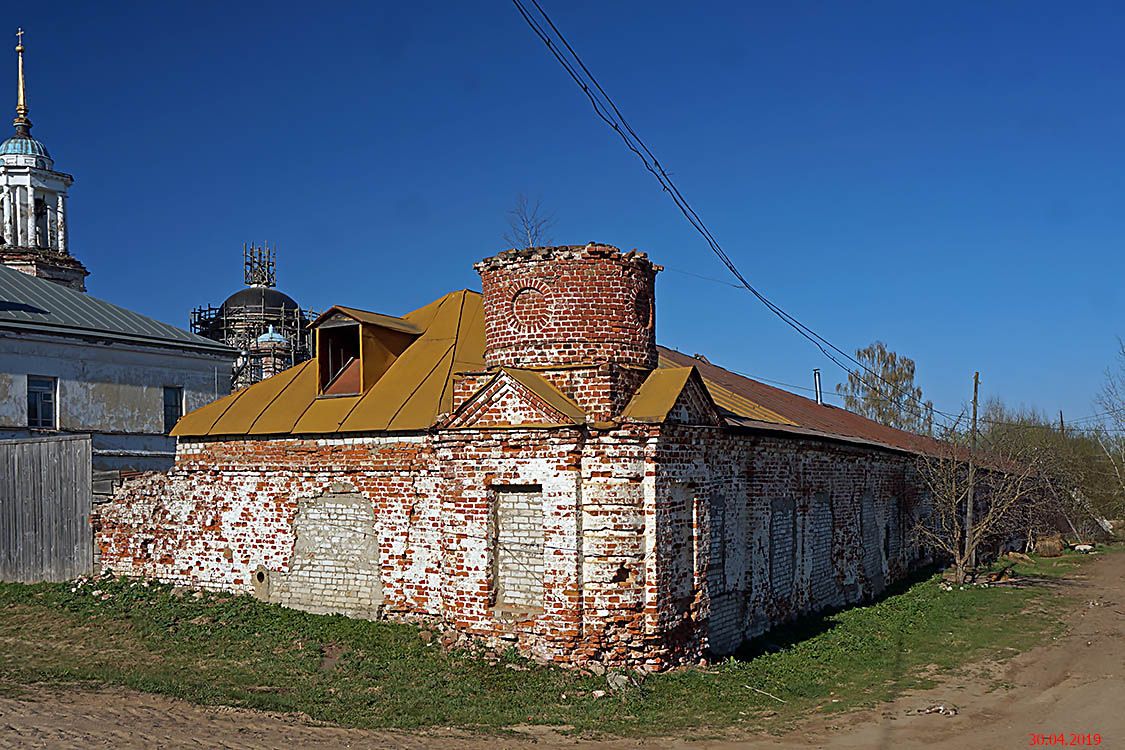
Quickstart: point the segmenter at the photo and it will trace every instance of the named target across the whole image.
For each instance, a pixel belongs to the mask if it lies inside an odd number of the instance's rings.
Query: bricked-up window
[[[726,494],[720,491],[710,493],[710,562],[709,583],[712,595],[716,595],[737,590],[741,587],[746,560],[743,549],[745,544],[745,518],[737,504],[728,502]]]
[[[710,498],[710,517],[709,522],[710,544],[710,558],[711,582],[716,591],[725,591],[728,574],[728,546],[726,497],[721,493],[713,493]]]
[[[688,484],[674,484],[670,487],[666,515],[666,522],[668,547],[662,554],[664,561],[664,584],[675,609],[682,612],[689,610],[694,599],[696,583],[696,528],[697,499],[695,488]]]
[[[338,319],[331,319],[321,324],[317,330],[317,359],[319,375],[319,392],[323,395],[353,395],[359,393],[361,388],[360,351],[360,326],[357,322],[342,317]]]
[[[769,567],[771,589],[775,597],[788,597],[792,594],[795,576],[797,547],[796,530],[797,519],[794,499],[790,497],[774,498],[771,504],[771,511],[769,525],[770,541],[769,550],[770,554]]]
[[[885,583],[886,560],[883,554],[885,538],[885,529],[879,518],[877,502],[873,493],[869,491],[863,494],[859,515],[862,548],[862,560],[861,567],[869,585],[868,595],[881,591]]]
[[[182,387],[176,386],[165,386],[163,389],[163,419],[164,433],[168,435],[183,415],[184,392]]]
[[[300,500],[292,524],[294,538],[288,572],[272,572],[265,588],[267,598],[287,606],[317,613],[340,613],[355,617],[374,618],[378,616],[383,600],[380,558],[380,536],[372,501],[363,495],[350,492],[331,493]]]
[[[725,509],[723,518],[724,572],[724,589],[729,592],[744,592],[750,589],[751,581],[749,565],[750,561],[750,539],[747,500],[744,495],[741,499],[724,502]]]
[[[494,602],[497,608],[536,609],[542,608],[545,549],[544,542],[542,489],[540,485],[493,485],[492,492],[494,500],[493,567]]]
[[[54,429],[56,425],[56,401],[57,379],[52,377],[37,376],[27,375],[28,414],[28,426],[34,428]]]

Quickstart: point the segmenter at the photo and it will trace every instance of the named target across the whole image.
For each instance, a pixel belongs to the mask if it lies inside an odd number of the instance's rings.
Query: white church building
[[[54,170],[54,161],[44,144],[32,137],[25,91],[22,34],[16,48],[18,59],[18,87],[14,135],[0,143],[0,200],[2,204],[3,246],[0,250],[0,262],[34,276],[58,282],[79,291],[85,291],[85,277],[89,274],[81,262],[71,256],[68,250],[66,208],[67,192],[73,182],[73,176]]]
[[[86,294],[87,269],[69,250],[66,204],[73,177],[56,169],[46,145],[32,136],[26,95],[22,30],[17,44],[18,84],[14,135],[0,142],[0,298],[0,444],[13,445],[8,441],[58,436],[90,435],[94,469],[161,469],[171,465],[176,440],[168,434],[181,415],[228,393],[236,349]]]

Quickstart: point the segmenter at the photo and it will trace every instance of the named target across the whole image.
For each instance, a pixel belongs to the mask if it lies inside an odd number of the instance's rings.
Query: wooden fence
[[[25,582],[64,581],[93,571],[93,543],[90,523],[92,460],[90,436],[58,436],[56,437],[0,440],[0,580]]]

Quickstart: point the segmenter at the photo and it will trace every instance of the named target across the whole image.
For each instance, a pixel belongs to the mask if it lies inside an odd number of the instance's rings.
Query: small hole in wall
[[[254,572],[251,577],[251,581],[253,589],[253,594],[257,599],[269,601],[270,575],[270,571],[263,566],[259,566]]]

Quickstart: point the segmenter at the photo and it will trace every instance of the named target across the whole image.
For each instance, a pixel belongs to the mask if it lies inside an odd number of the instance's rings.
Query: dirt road
[[[1050,739],[1062,734],[1066,741],[1062,746],[1082,746],[1086,735],[1100,734],[1102,748],[1125,748],[1125,554],[1110,554],[1085,567],[1064,584],[1074,600],[1067,612],[1060,613],[1068,629],[1054,641],[999,665],[982,665],[990,675],[948,682],[938,688],[905,695],[875,711],[852,715],[835,726],[810,724],[803,733],[768,742],[751,742],[730,745],[748,750],[808,747],[852,750],[875,748],[946,750],[973,748],[997,749],[1059,746]],[[959,711],[954,717],[914,712],[936,704],[953,704]],[[1033,734],[1046,735],[1047,742],[1033,738]],[[994,689],[997,679],[1008,688]]]
[[[493,750],[565,747],[577,750],[622,750],[639,747],[692,748],[700,750],[763,750],[825,748],[832,750],[1018,748],[1033,747],[1033,732],[1051,737],[1100,734],[1102,748],[1125,748],[1125,554],[1112,554],[1091,563],[1066,584],[1075,601],[1062,616],[1068,628],[1057,640],[999,665],[982,665],[979,676],[947,682],[941,687],[905,695],[877,710],[830,718],[817,716],[786,736],[698,740],[691,738],[581,742],[532,728],[510,735],[481,737],[447,730],[417,734],[366,731],[317,726],[298,717],[235,709],[203,707],[158,696],[113,689],[90,691],[35,690],[15,698],[0,698],[0,748],[304,748],[309,747],[414,750],[485,748]],[[957,715],[918,714],[917,710],[937,704],[957,706]],[[997,679],[1008,687],[994,690]]]

